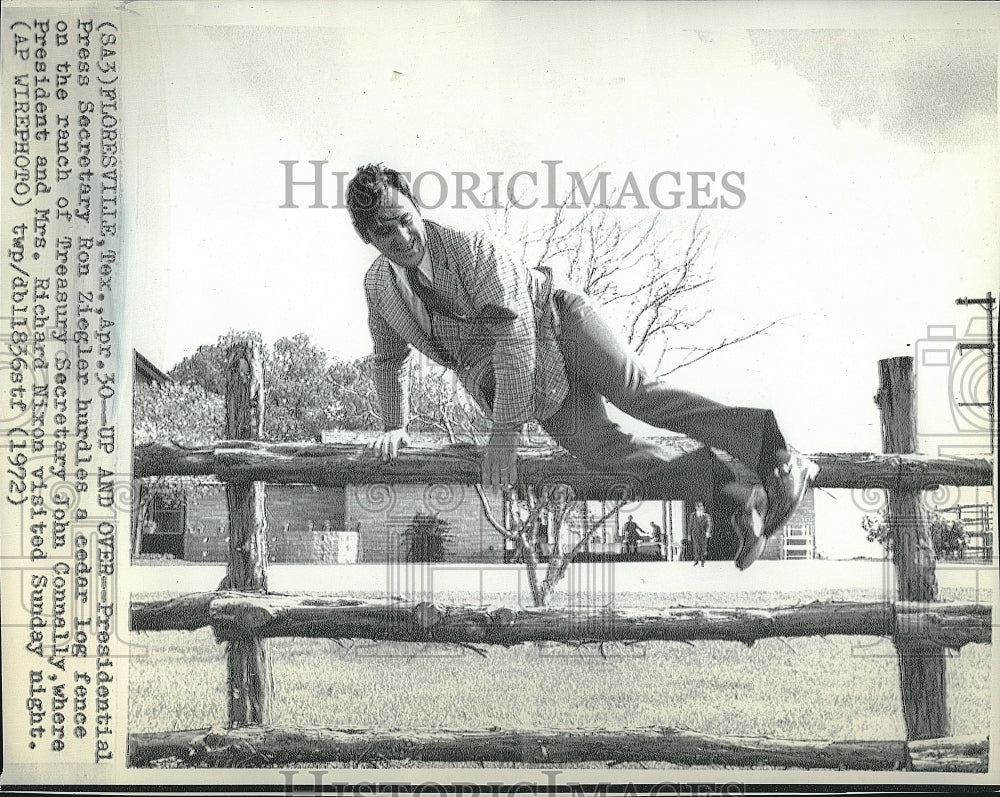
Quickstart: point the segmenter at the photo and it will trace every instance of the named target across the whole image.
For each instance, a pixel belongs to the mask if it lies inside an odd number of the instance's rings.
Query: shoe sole
[[[763,516],[759,509],[759,500],[758,491],[762,492],[761,488],[751,490],[744,503],[744,509],[749,509],[752,517],[752,528],[747,528],[743,522],[739,520],[737,514],[733,514],[730,518],[730,522],[739,539],[739,547],[733,561],[740,570],[745,570],[757,559],[762,551],[767,539],[763,532]]]
[[[789,507],[779,517],[771,519],[770,523],[766,523],[761,533],[766,537],[770,537],[787,522],[797,509],[805,494],[820,471],[819,466],[812,461],[799,455],[795,455],[799,469],[804,472],[802,480],[796,495],[792,497]]]
[[[740,571],[744,571],[752,565],[759,557],[763,551],[769,538],[762,535],[754,540],[745,550],[742,547],[734,561],[735,565]]]

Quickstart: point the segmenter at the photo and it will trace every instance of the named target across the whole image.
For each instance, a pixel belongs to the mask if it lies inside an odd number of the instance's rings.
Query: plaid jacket
[[[433,339],[424,332],[401,294],[389,259],[380,255],[366,273],[365,285],[375,362],[375,380],[386,430],[404,428],[409,421],[408,362],[413,347],[456,372],[466,390],[497,424],[517,426],[531,419],[544,420],[560,408],[568,393],[567,373],[557,339],[558,321],[551,298],[552,272],[518,265],[481,232],[466,233],[425,220],[435,290],[450,300],[469,320],[456,320],[436,313],[432,321]],[[489,393],[493,394],[491,413]]]

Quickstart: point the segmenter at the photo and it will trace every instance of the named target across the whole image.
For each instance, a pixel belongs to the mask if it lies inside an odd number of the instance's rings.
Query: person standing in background
[[[689,516],[688,527],[692,545],[692,553],[695,567],[700,563],[704,567],[707,548],[707,541],[712,535],[712,518],[705,510],[704,504],[698,500],[695,504],[694,512]]]
[[[663,530],[654,520],[649,523],[651,527],[652,541],[657,544],[659,555],[662,561],[667,557],[665,541],[663,537]]]
[[[640,537],[643,533],[640,527],[635,523],[632,515],[630,515],[622,531],[625,544],[625,555],[638,555],[638,544]]]

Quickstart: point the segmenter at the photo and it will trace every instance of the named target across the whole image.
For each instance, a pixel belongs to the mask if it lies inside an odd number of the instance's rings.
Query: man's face
[[[426,233],[424,224],[419,212],[406,196],[393,189],[389,193],[386,204],[376,210],[376,222],[370,230],[371,241],[379,251],[397,265],[408,268],[417,267],[422,260],[426,249]]]

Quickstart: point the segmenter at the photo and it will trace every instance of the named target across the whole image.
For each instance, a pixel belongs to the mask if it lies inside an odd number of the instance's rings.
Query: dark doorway
[[[142,554],[168,555],[181,560],[184,556],[184,535],[186,527],[186,501],[182,499],[177,503],[167,502],[162,495],[155,495],[152,501],[149,513],[150,522],[143,531],[141,550]]]

